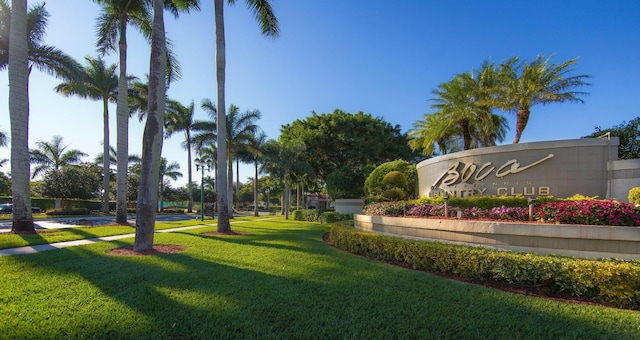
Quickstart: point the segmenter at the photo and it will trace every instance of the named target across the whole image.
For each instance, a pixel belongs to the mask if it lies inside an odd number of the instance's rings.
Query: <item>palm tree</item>
[[[57,135],[52,138],[51,142],[40,141],[36,142],[38,149],[32,150],[30,151],[31,157],[31,162],[37,165],[32,174],[32,178],[36,178],[40,174],[50,169],[58,170],[62,167],[70,165],[78,164],[81,162],[81,158],[87,156],[87,154],[77,149],[67,150],[68,145],[63,145],[63,138]]]
[[[182,177],[182,173],[179,172],[180,166],[177,162],[173,162],[169,164],[168,163],[167,159],[163,157],[160,162],[159,175],[160,178],[159,183],[159,190],[158,199],[160,207],[160,211],[164,210],[163,209],[163,204],[162,193],[164,189],[164,178],[167,177],[175,181],[180,177]]]
[[[85,57],[88,66],[83,71],[84,76],[81,81],[68,81],[60,84],[54,89],[58,92],[66,96],[77,95],[83,98],[89,98],[95,100],[101,100],[103,105],[103,150],[102,154],[103,174],[103,186],[104,192],[102,206],[102,211],[109,214],[109,178],[110,174],[109,141],[109,116],[108,107],[109,101],[116,102],[118,87],[117,65],[113,64],[107,67],[102,58]]]
[[[119,74],[116,116],[117,124],[117,149],[118,153],[117,168],[116,222],[123,224],[127,222],[126,202],[127,182],[128,130],[129,107],[128,109],[127,54],[126,31],[128,23],[137,28],[148,38],[151,33],[149,9],[145,1],[106,0],[93,0],[102,6],[102,12],[98,19],[98,40],[97,44],[101,53],[116,49],[116,39],[119,56]]]
[[[250,137],[246,146],[245,160],[254,162],[254,179],[253,183],[254,185],[253,189],[254,197],[254,216],[259,216],[258,205],[258,201],[259,163],[264,155],[264,146],[267,141],[267,137],[264,131]]]
[[[43,44],[43,40],[45,35],[48,22],[49,13],[45,9],[45,3],[34,6],[30,8],[27,14],[26,23],[27,35],[28,75],[34,66],[38,69],[46,73],[65,79],[74,79],[79,76],[81,68],[78,62],[57,48]],[[9,59],[9,47],[10,41],[9,37],[11,33],[11,8],[7,0],[0,0],[0,71],[7,68]]]
[[[255,135],[259,128],[255,122],[260,119],[261,115],[260,111],[256,110],[250,110],[241,113],[239,108],[232,104],[227,115],[225,124],[226,128],[226,141],[228,161],[228,195],[229,202],[232,202],[233,185],[233,160],[235,156],[237,170],[239,166],[239,159],[238,155],[249,141],[250,138]],[[206,110],[214,119],[214,123],[218,126],[222,125],[217,120],[217,112],[216,108],[208,98],[203,101],[202,108]],[[232,218],[232,212],[230,204],[229,218]],[[239,188],[236,187],[236,194]]]
[[[188,176],[188,193],[189,197],[188,206],[188,212],[192,212],[193,201],[192,196],[192,156],[191,151],[194,145],[194,141],[192,135],[192,131],[198,131],[205,122],[194,120],[194,102],[192,101],[189,106],[185,106],[176,101],[169,101],[168,106],[168,110],[165,115],[164,122],[166,130],[165,134],[165,138],[169,137],[173,134],[180,131],[184,132],[185,138],[183,142],[183,146],[187,152]]]
[[[226,134],[225,91],[225,75],[226,55],[224,25],[224,0],[214,0],[215,21],[216,29],[216,72],[217,94],[218,111],[216,116],[218,124],[218,137],[217,141],[218,145],[217,166],[220,171],[217,188],[217,198],[219,211],[217,232],[227,232],[231,230],[229,220],[229,203],[227,191],[228,179],[225,171],[227,168],[227,155],[228,149],[226,144],[227,138]],[[245,2],[250,10],[254,13],[256,19],[261,27],[262,34],[267,37],[271,37],[276,38],[279,34],[279,25],[268,0],[259,1],[247,0]],[[233,0],[227,0],[232,5],[235,1]]]
[[[456,138],[459,134],[459,127],[446,119],[442,113],[438,112],[431,114],[425,114],[424,119],[413,123],[413,129],[408,133],[409,145],[412,150],[421,150],[422,154],[426,156],[445,154],[452,152],[459,151],[458,143]]]
[[[9,72],[9,106],[12,138],[11,149],[12,195],[13,211],[12,232],[35,232],[31,207],[30,196],[28,138],[28,92],[27,88],[28,80],[27,5],[25,0],[12,0],[12,5],[8,60]],[[5,16],[7,10],[2,8]]]
[[[43,71],[56,76],[68,79],[75,78],[78,74],[79,64],[71,58],[56,48],[42,44],[47,25],[48,12],[44,8],[44,4],[33,6],[27,14],[26,0],[12,0],[10,8],[7,0],[0,0],[0,71],[9,67],[9,109],[10,113],[12,142],[11,147],[11,159],[13,216],[12,231],[34,232],[33,219],[31,210],[29,177],[30,169],[28,142],[28,120],[29,114],[28,77],[33,66]]]
[[[571,76],[572,68],[576,63],[578,59],[572,59],[561,64],[550,63],[553,55],[546,59],[540,54],[535,60],[528,64],[518,63],[519,57],[512,58],[501,64],[501,70],[503,77],[503,84],[495,103],[504,110],[515,112],[517,117],[516,128],[514,143],[519,143],[522,134],[529,120],[531,107],[540,104],[544,105],[556,102],[584,102],[579,96],[587,95],[587,92],[573,91],[577,88],[591,85],[584,81],[591,76],[584,74]]]
[[[290,190],[289,189],[290,176],[292,171],[308,172],[312,171],[311,166],[306,162],[301,160],[300,158],[306,147],[301,143],[286,143],[282,141],[268,140],[264,146],[265,161],[263,164],[263,169],[274,177],[283,179],[285,185],[285,189],[283,194],[284,198],[282,204],[284,209],[285,219],[288,219],[290,198],[289,197]]]
[[[197,1],[171,1],[153,0],[153,26],[152,30],[147,115],[143,138],[141,170],[138,191],[136,213],[136,233],[133,250],[137,252],[153,249],[153,239],[155,218],[158,201],[158,190],[159,170],[163,139],[163,134],[164,115],[166,107],[166,87],[169,80],[167,72],[167,48],[164,24],[164,7],[170,8],[176,17],[179,11],[187,11],[191,8],[197,8]]]

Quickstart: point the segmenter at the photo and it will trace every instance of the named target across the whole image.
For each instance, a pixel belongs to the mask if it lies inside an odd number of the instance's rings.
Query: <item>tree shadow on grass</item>
[[[22,273],[24,281],[40,286],[42,278],[50,287],[35,292],[43,303],[22,308],[20,314],[32,318],[16,325],[10,334],[18,338],[94,337],[99,338],[440,338],[553,338],[557,337],[586,338],[630,338],[639,333],[634,324],[640,314],[623,311],[616,315],[604,313],[597,307],[574,306],[514,295],[379,263],[341,252],[325,245],[320,248],[315,236],[319,231],[305,232],[298,238],[286,230],[244,240],[250,236],[221,237],[217,238],[187,233],[157,235],[156,244],[177,244],[187,247],[182,253],[131,257],[107,255],[108,250],[131,245],[131,239],[63,249],[11,258],[12,262],[28,263],[30,270]],[[270,238],[294,243],[291,248],[259,243]],[[21,294],[35,294],[27,285],[14,287]],[[607,328],[605,321],[617,318],[619,327]],[[18,315],[5,313],[5,319],[14,320]],[[45,316],[37,309],[52,308]],[[27,330],[28,323],[37,326]]]

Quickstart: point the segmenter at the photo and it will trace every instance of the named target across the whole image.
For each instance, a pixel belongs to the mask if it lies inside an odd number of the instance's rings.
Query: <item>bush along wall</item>
[[[329,233],[332,242],[338,249],[383,261],[408,265],[415,269],[436,273],[453,274],[472,282],[479,283],[489,280],[523,288],[537,287],[549,295],[569,296],[582,299],[597,300],[624,308],[640,309],[640,261],[602,260],[589,260],[567,257],[547,256],[528,253],[495,250],[486,248],[407,239],[364,232],[339,224],[333,224]]]

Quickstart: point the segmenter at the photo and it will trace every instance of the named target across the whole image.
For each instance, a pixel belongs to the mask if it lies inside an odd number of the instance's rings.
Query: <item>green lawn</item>
[[[215,230],[215,226],[155,236],[155,244],[175,244],[187,247],[182,253],[148,256],[116,256],[106,254],[111,249],[133,244],[131,239],[67,248],[28,255],[0,257],[0,338],[149,338],[153,339],[244,338],[489,338],[494,339],[587,338],[640,339],[640,312],[565,303],[516,295],[450,280],[361,258],[332,248],[321,240],[327,226],[278,218],[267,220],[248,219],[233,225],[234,230],[248,232],[242,236],[204,236],[202,232]]]

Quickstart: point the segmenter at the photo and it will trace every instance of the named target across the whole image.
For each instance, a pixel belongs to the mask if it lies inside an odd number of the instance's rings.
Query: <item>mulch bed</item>
[[[154,245],[151,250],[136,252],[133,250],[133,246],[128,246],[114,249],[107,253],[113,255],[128,256],[151,255],[170,254],[177,253],[185,250],[185,247],[178,245]]]

